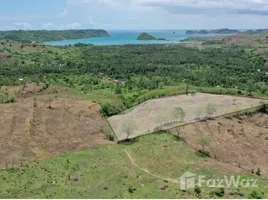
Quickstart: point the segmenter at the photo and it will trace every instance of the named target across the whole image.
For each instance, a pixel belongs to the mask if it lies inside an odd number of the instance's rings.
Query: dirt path
[[[146,173],[151,175],[152,176],[156,178],[161,179],[165,181],[167,181],[178,184],[179,183],[181,183],[178,180],[170,178],[164,178],[163,176],[152,173],[152,172],[145,168],[140,167],[135,161],[131,155],[128,151],[129,150],[125,149],[125,152],[127,155],[132,164],[133,165]]]

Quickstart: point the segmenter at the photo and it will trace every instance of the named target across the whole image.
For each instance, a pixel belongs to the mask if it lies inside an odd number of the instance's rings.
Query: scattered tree
[[[256,175],[261,176],[261,171],[259,167],[256,172]]]
[[[198,144],[200,144],[202,147],[202,151],[205,152],[205,147],[207,146],[208,147],[209,146],[211,142],[211,138],[208,136],[200,136],[200,138],[199,136],[197,140]]]
[[[187,96],[189,93],[189,83],[187,81],[186,86],[186,92],[185,92]]]
[[[210,104],[210,103],[207,105],[206,112],[208,118],[214,117],[213,116],[217,111],[216,110],[216,106],[214,104]]]
[[[252,80],[249,80],[247,83],[247,89],[246,89],[249,95],[252,96],[252,92],[254,92],[256,88]]]
[[[45,101],[48,105],[48,108],[51,109],[52,109],[52,104],[53,98],[54,97],[50,96],[46,98]]]
[[[195,115],[196,113],[196,120],[200,120],[200,119],[202,112],[202,108],[197,108]]]
[[[122,127],[121,128],[123,132],[127,135],[127,141],[131,135],[135,132],[136,129],[137,131],[138,126],[135,120],[127,120],[122,123]]]
[[[184,119],[186,115],[184,110],[180,107],[177,107],[173,109],[172,112],[172,116],[174,120],[175,118],[175,121],[179,120],[180,122],[184,122]]]
[[[34,107],[37,107],[37,100],[38,99],[34,98]]]

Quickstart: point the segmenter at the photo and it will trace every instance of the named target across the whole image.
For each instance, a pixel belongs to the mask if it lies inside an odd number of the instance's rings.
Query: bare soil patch
[[[218,116],[253,107],[260,105],[260,99],[255,99],[239,97],[223,95],[218,95],[198,93],[194,96],[188,95],[182,95],[170,97],[151,100],[145,102],[139,105],[132,110],[128,114],[113,116],[108,119],[119,140],[123,140],[127,138],[126,129],[125,123],[129,126],[135,126],[131,132],[129,138],[133,138],[138,136],[156,131],[159,127],[163,127],[164,124],[171,123],[165,128],[167,129],[181,125],[191,123],[197,121],[197,113],[200,112],[199,119],[204,119],[206,116],[206,108],[208,104],[213,104],[216,108],[216,112],[214,116]],[[172,115],[172,111],[177,107],[182,107],[185,113],[184,122],[180,123],[175,121]],[[132,124],[128,122],[131,120]]]
[[[0,167],[2,168],[21,165],[22,164],[39,159],[79,150],[86,148],[93,148],[102,145],[111,143],[105,138],[104,129],[108,125],[107,121],[100,116],[99,111],[99,105],[97,104],[86,101],[77,101],[66,99],[56,99],[51,102],[52,108],[48,109],[48,103],[46,100],[47,96],[37,98],[37,106],[34,108],[34,98],[25,98],[13,104],[6,104],[0,105],[0,138]]]
[[[191,147],[197,150],[202,149],[202,146],[197,141],[200,136],[207,136],[211,138],[211,143],[204,149],[207,151],[218,161],[223,162],[232,166],[237,167],[250,173],[253,169],[256,173],[257,168],[261,168],[261,174],[267,176],[268,174],[268,115],[260,113],[252,116],[230,117],[220,117],[215,119],[184,126],[178,129],[171,129],[172,134],[177,134],[178,130],[181,138],[182,136],[186,143]]]

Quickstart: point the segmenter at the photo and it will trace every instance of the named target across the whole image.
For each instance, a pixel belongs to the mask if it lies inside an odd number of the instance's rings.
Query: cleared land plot
[[[86,101],[77,101],[65,99],[60,99],[52,100],[50,110],[48,107],[50,103],[49,97],[45,96],[37,97],[36,106],[34,108],[34,98],[29,98],[23,99],[16,103],[12,104],[6,104],[0,105],[0,163],[0,168],[7,168],[19,166],[28,162],[61,154],[68,152],[77,151],[86,148],[93,148],[105,144],[110,144],[105,135],[104,130],[108,125],[107,121],[102,118],[99,113],[99,105],[97,104]]]
[[[249,173],[253,170],[255,173],[259,167],[261,170],[261,175],[268,175],[268,115],[263,113],[259,113],[252,116],[226,117],[220,117],[213,120],[209,120],[192,124],[176,129],[177,128],[171,130],[172,134],[177,134],[179,131],[180,137],[184,138],[185,142],[192,148],[198,150],[203,148],[198,142],[198,138],[204,136],[209,137],[211,141],[210,144],[205,147],[205,151],[209,151],[213,158],[217,160],[242,169]]]
[[[197,118],[204,119],[207,115],[207,108],[208,104],[212,105],[216,108],[216,112],[212,114],[214,117],[254,107],[261,105],[261,101],[259,99],[255,99],[231,96],[223,95],[216,95],[208,94],[198,93],[194,96],[188,95],[182,95],[158,99],[150,100],[143,103],[136,107],[127,114],[114,116],[108,119],[111,125],[119,140],[123,140],[128,138],[132,138],[153,132],[160,128],[168,129],[176,126],[193,122],[198,121]],[[178,122],[179,120],[174,117],[173,112],[176,107],[181,107],[185,113],[184,122]]]

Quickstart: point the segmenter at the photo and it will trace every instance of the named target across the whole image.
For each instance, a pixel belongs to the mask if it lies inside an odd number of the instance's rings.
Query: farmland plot
[[[170,97],[151,100],[145,102],[139,105],[129,112],[129,113],[121,115],[113,116],[108,119],[119,140],[123,140],[128,138],[132,138],[153,132],[159,129],[167,129],[181,125],[201,120],[207,117],[214,117],[238,111],[258,106],[262,103],[260,99],[256,99],[223,95],[216,95],[210,94],[198,93],[195,95],[182,95]]]

